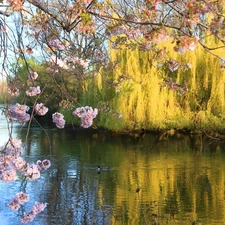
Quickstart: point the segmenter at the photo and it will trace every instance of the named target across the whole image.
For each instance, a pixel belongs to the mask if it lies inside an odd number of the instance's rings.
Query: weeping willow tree
[[[6,81],[0,79],[0,104],[3,104],[4,103],[6,98],[7,98],[7,86]]]
[[[157,53],[157,57],[166,57],[168,62],[161,65],[154,63],[155,53],[140,50],[114,49],[111,46],[111,58],[112,62],[111,69],[106,68],[102,68],[94,79],[87,83],[87,91],[82,100],[84,104],[93,104],[99,106],[101,113],[96,121],[96,125],[115,130],[136,129],[145,129],[149,130],[164,129],[218,129],[222,130],[225,126],[224,121],[225,118],[223,113],[225,105],[224,98],[224,87],[225,69],[221,67],[221,62],[214,56],[208,53],[200,46],[194,51],[189,51],[182,55],[177,53],[173,50],[174,45],[171,41],[167,41],[159,46],[166,51]],[[210,38],[206,40],[209,44],[215,45],[214,39]],[[223,53],[223,49],[217,49],[215,53]]]

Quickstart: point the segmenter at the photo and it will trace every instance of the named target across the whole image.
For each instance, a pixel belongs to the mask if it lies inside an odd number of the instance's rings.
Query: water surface
[[[126,224],[130,225],[147,224],[177,224],[181,225],[192,224],[201,224],[208,225],[224,224],[225,218],[225,163],[225,152],[224,143],[220,142],[210,143],[210,140],[203,140],[202,136],[189,136],[181,135],[177,138],[170,138],[162,141],[157,135],[149,133],[141,137],[134,135],[114,135],[104,132],[97,131],[93,132],[82,129],[67,129],[61,130],[54,128],[47,128],[48,137],[45,131],[36,126],[32,126],[26,149],[26,157],[29,162],[34,162],[38,159],[49,158],[52,163],[51,168],[43,173],[41,179],[26,184],[19,181],[7,184],[0,181],[0,225],[20,225],[20,217],[24,211],[29,211],[35,201],[47,202],[48,206],[43,213],[39,214],[32,224],[49,225],[81,225],[88,224],[106,225],[110,224],[117,225]],[[31,195],[31,200],[18,212],[13,212],[7,207],[8,203],[22,187]],[[1,141],[7,137],[7,127],[4,122],[0,120]],[[23,128],[22,133],[17,125],[14,130],[14,135],[24,140],[27,129]],[[98,174],[97,165],[104,167],[110,167],[110,170],[102,171]]]

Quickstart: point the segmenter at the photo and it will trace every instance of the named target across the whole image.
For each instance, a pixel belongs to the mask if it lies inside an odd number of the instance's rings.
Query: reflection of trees
[[[52,224],[53,222],[57,222],[59,224],[106,224],[104,221],[108,222],[110,214],[110,204],[100,205],[100,203],[105,201],[105,195],[100,200],[97,193],[101,182],[98,175],[95,170],[81,170],[78,162],[74,161],[69,161],[69,159],[61,159],[61,161],[59,160],[56,166],[57,170],[53,171],[49,182],[50,188],[48,191],[48,199],[45,199],[50,203],[48,209],[48,224]],[[111,198],[115,197],[111,195],[110,200],[106,202],[112,202]]]
[[[133,139],[129,136],[116,136],[97,133],[67,130],[55,130],[49,131],[52,148],[52,172],[49,180],[46,179],[46,201],[49,202],[47,211],[48,225],[56,221],[60,224],[135,224],[152,224],[157,221],[163,224],[166,220],[182,222],[187,221],[197,221],[201,219],[207,224],[216,219],[223,221],[225,217],[224,199],[225,187],[224,158],[222,146],[218,144],[214,149],[210,146],[206,146],[203,139],[191,140],[188,136],[178,139],[163,141],[157,141],[154,136],[147,134],[141,139]],[[44,134],[36,132],[32,140],[39,147],[40,154],[45,154],[44,149],[48,142]],[[96,168],[98,164],[102,166],[110,166],[112,171],[97,173]],[[38,154],[38,150],[33,151],[31,145],[30,154]],[[198,144],[193,148],[194,143]],[[45,153],[48,154],[48,147]]]

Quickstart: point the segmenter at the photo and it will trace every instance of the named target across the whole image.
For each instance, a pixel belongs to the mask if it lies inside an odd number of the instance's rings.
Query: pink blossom
[[[85,4],[89,4],[93,1],[91,0],[77,0],[77,2]]]
[[[177,41],[177,45],[174,48],[174,50],[181,54],[185,53],[187,50],[191,50],[192,51],[197,47],[198,43],[198,38],[195,36],[192,37],[184,36],[182,37]]]
[[[87,128],[91,126],[93,123],[93,119],[97,116],[98,112],[98,109],[95,108],[93,111],[92,107],[87,106],[85,107],[80,107],[74,110],[72,114],[77,117],[81,118],[81,125],[83,128]]]
[[[80,65],[84,68],[86,68],[88,65],[88,61],[81,58],[75,57],[69,57],[65,58],[65,61],[69,63],[79,64]]]
[[[94,58],[98,61],[103,61],[107,58],[106,57],[101,51],[97,50],[95,50],[94,54]]]
[[[16,211],[18,211],[21,205],[18,201],[17,199],[13,199],[8,205],[9,206],[11,210]]]
[[[142,33],[139,28],[133,28],[131,29],[132,28],[126,29],[125,35],[126,34],[127,35],[129,39],[137,39]]]
[[[90,23],[84,23],[86,24],[82,23],[78,23],[77,28],[76,26],[76,31],[82,34],[85,34],[87,37],[90,33],[91,34],[95,32],[95,26],[96,22],[93,21],[93,17],[92,19],[92,22]]]
[[[15,158],[14,156],[10,154],[11,155],[7,155],[7,154],[4,149],[4,153],[1,154],[0,159],[0,165],[2,165],[1,168],[2,171],[7,169],[11,163],[12,163]]]
[[[93,119],[92,118],[84,117],[82,118],[81,119],[81,125],[83,128],[87,128],[91,126],[92,126],[93,122]]]
[[[48,203],[45,203],[35,202],[34,206],[33,206],[31,211],[28,213],[24,213],[22,218],[21,221],[24,224],[28,223],[33,221],[37,214],[41,212],[46,208],[47,204]]]
[[[26,92],[27,95],[30,96],[35,96],[41,93],[40,86],[36,86],[38,87],[29,87],[29,88]]]
[[[88,66],[88,62],[82,59],[80,59],[78,63],[83,67],[86,68]]]
[[[37,165],[39,170],[46,170],[51,166],[51,162],[48,160],[46,159],[42,161],[40,160],[38,160],[36,164]]]
[[[215,17],[217,18],[213,18],[211,21],[210,26],[210,31],[215,35],[221,38],[224,38],[225,35],[223,34],[225,33],[220,31],[224,31],[225,27],[225,22],[224,17]]]
[[[15,171],[12,167],[11,169],[6,170],[1,173],[0,175],[0,179],[5,182],[11,182],[16,180],[17,179],[16,170]]]
[[[33,81],[37,79],[38,77],[38,73],[36,72],[30,72],[28,75],[28,80]]]
[[[50,47],[54,47],[56,49],[60,50],[64,50],[65,48],[65,47],[59,39],[54,39],[49,41],[49,45]]]
[[[21,222],[24,224],[26,224],[33,221],[36,215],[33,211],[28,212],[30,213],[24,213],[21,219]]]
[[[75,116],[80,117],[78,118],[83,118],[81,117],[85,116],[86,111],[84,107],[78,107],[80,108],[76,108],[73,112],[72,114]]]
[[[22,141],[20,139],[16,139],[11,137],[9,140],[9,142],[8,142],[6,147],[11,148],[13,148],[19,151],[22,149]]]
[[[17,211],[20,207],[20,206],[26,202],[30,201],[29,200],[29,195],[24,193],[25,192],[19,192],[21,193],[17,193],[10,203],[7,205],[12,209],[10,210]]]
[[[14,148],[7,148],[7,146],[4,150],[5,155],[6,153],[5,157],[7,158],[7,157],[11,159],[11,161],[12,161],[17,158],[21,155],[21,151],[18,150]]]
[[[43,105],[43,103],[39,103],[41,104],[36,104],[35,107],[35,111],[38,115],[42,116],[46,114],[48,112],[48,108]]]
[[[67,64],[66,60],[64,61],[59,58],[58,58],[55,56],[51,56],[50,59],[50,61],[59,67],[64,69],[68,69],[69,68]]]
[[[24,193],[25,192],[20,192],[16,194],[15,199],[17,199],[19,203],[20,204],[24,204],[24,203],[29,201],[29,195]]]
[[[92,116],[92,118],[95,118],[96,117],[98,113],[98,109],[95,108],[93,111],[92,107],[86,106],[84,107],[80,107],[76,109],[73,111],[73,115],[78,117],[81,118],[87,116]]]
[[[0,175],[1,173],[1,172],[6,170],[8,166],[8,164],[5,164],[4,161],[4,157],[0,157]]]
[[[30,120],[30,115],[27,113],[26,113],[29,109],[29,107],[25,105],[21,105],[18,103],[15,104],[17,105],[13,105],[9,106],[8,113],[9,116],[19,121],[20,122],[26,122]]]
[[[113,30],[113,34],[115,35],[126,34],[127,32],[127,28],[124,26],[117,26],[119,27],[115,27]]]
[[[36,214],[40,213],[41,212],[46,208],[47,204],[48,203],[35,202],[34,206],[32,207],[32,211]]]
[[[193,50],[197,47],[197,43],[195,42],[191,42],[189,45],[188,49],[192,51],[195,51]]]
[[[144,34],[145,39],[146,39],[153,43],[159,44],[160,42],[167,41],[169,38],[168,32],[164,29],[155,29],[155,30],[148,32]]]
[[[8,88],[8,93],[12,96],[13,96],[17,97],[19,94],[20,93],[18,88],[14,86]]]
[[[21,221],[24,224],[28,223],[33,221],[37,214],[38,214],[43,211],[44,211],[45,207],[46,209],[47,203],[35,202],[35,204],[33,206],[31,211],[27,213],[24,213],[22,218]]]
[[[22,145],[21,140],[13,139],[15,138],[10,138],[9,140],[4,146],[0,147],[1,150],[4,154],[5,160],[8,158],[10,158],[11,161],[15,158],[19,157],[21,154],[22,149],[21,145],[21,143]],[[5,163],[7,162],[3,162]]]
[[[21,171],[25,171],[27,167],[28,164],[27,163],[22,157],[18,157],[13,161],[14,167],[15,165],[16,170]]]
[[[9,3],[10,1],[10,6],[13,11],[18,11],[18,12],[22,10],[23,9],[23,5],[21,1],[19,0],[8,0]]]
[[[56,125],[57,127],[61,129],[64,128],[66,120],[65,122],[63,114],[57,112],[53,114],[52,117],[53,121]]]
[[[3,151],[0,155],[0,173],[8,170],[9,169],[11,164],[15,158],[14,156],[10,154],[8,155],[7,151],[6,153],[6,149],[5,147],[1,147],[3,148],[2,152]]]
[[[25,177],[26,175],[27,180],[35,180],[39,178],[40,178],[40,172],[36,164],[33,164],[29,165],[28,163],[28,165],[25,172],[24,173]]]
[[[132,28],[123,26],[119,26],[115,28],[114,27],[113,33],[114,35],[118,35],[125,34],[129,39],[133,39],[134,40],[141,36],[142,34],[141,30],[138,28]]]

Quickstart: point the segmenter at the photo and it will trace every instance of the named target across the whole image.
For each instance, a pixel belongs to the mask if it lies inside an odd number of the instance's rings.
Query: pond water
[[[213,140],[203,140],[202,136],[190,136],[180,135],[176,138],[171,138],[161,141],[159,136],[148,132],[144,136],[128,135],[113,135],[106,132],[92,131],[81,129],[67,129],[61,130],[53,128],[46,129],[48,134],[39,127],[35,126],[30,129],[30,134],[26,149],[26,159],[31,162],[48,157],[51,161],[52,165],[50,169],[44,172],[39,180],[26,183],[19,181],[7,184],[0,181],[0,225],[20,225],[20,217],[24,210],[29,211],[35,201],[47,202],[48,206],[43,213],[39,214],[31,224],[39,225],[102,225],[134,225],[169,224],[188,225],[200,224],[208,225],[225,224],[225,143],[219,142],[209,142]],[[22,187],[30,194],[30,201],[17,212],[11,211],[7,205],[16,193],[20,191]],[[7,139],[7,127],[5,121],[0,120],[1,142]],[[21,132],[19,126],[14,128],[14,136],[25,140],[26,127]],[[111,169],[98,172],[97,165]]]

